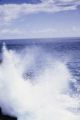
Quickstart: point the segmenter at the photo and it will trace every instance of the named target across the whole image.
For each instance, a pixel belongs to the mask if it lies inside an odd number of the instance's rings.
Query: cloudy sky
[[[80,37],[80,0],[0,0],[0,39],[17,38],[39,38],[60,37]]]

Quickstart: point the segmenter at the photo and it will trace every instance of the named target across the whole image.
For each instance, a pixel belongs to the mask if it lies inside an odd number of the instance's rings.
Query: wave
[[[74,97],[69,94],[69,85],[72,80],[72,76],[65,62],[61,62],[58,58],[57,60],[48,55],[40,49],[36,47],[37,48],[30,49],[26,49],[21,52],[19,52],[12,50],[8,50],[5,44],[4,43],[2,50],[2,61],[0,65],[0,105],[4,114],[13,115],[13,116],[17,116],[18,120],[78,120],[80,119],[80,115],[78,114],[79,102],[79,97],[74,96]],[[37,58],[39,59],[37,62]],[[43,60],[43,61],[40,60],[44,59]],[[23,76],[27,75],[26,76],[26,77]]]

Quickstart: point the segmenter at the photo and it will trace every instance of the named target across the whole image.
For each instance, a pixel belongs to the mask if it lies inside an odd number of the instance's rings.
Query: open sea
[[[57,38],[53,39],[38,39],[16,40],[1,40],[0,43],[0,107],[1,107],[4,114],[7,114],[12,116],[16,116],[18,120],[80,120],[80,38]]]

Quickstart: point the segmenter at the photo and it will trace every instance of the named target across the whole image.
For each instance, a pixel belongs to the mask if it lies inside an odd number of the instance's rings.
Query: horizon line
[[[75,39],[76,38],[80,38],[80,36],[78,37],[74,36],[76,37],[70,37],[72,36],[68,37],[49,37],[45,38],[47,37],[43,38],[45,37],[41,38],[43,37],[39,38],[4,38],[0,39],[0,41],[5,40],[26,40],[31,39],[29,40],[34,39],[36,39],[34,40],[39,39],[64,39],[71,38]]]

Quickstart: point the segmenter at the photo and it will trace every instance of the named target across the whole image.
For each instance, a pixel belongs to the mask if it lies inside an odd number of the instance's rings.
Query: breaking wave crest
[[[18,120],[79,120],[80,118],[79,113],[78,115],[76,111],[79,106],[79,98],[77,97],[72,97],[69,93],[69,83],[71,82],[72,78],[72,76],[65,62],[61,62],[58,60],[52,58],[44,53],[43,54],[43,58],[44,58],[43,62],[38,60],[38,64],[36,68],[36,66],[37,60],[36,62],[37,57],[39,60],[41,60],[41,58],[39,59],[38,52],[42,52],[39,48],[39,51],[36,47],[34,50],[25,50],[22,52],[20,52],[20,53],[13,50],[8,50],[4,44],[2,51],[2,57],[3,55],[2,61],[0,65],[0,105],[4,114],[8,114],[10,115],[17,116]],[[75,112],[72,112],[71,109],[76,109]]]

